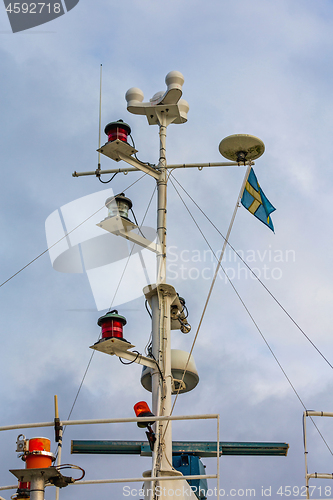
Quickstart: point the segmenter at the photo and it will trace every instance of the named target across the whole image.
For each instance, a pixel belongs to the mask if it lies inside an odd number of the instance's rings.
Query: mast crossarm
[[[157,243],[151,241],[144,237],[139,234],[134,233],[134,230],[138,228],[138,226],[123,217],[116,215],[118,216],[104,218],[104,220],[97,224],[97,226],[115,235],[123,237],[128,240],[142,247],[159,254],[161,253],[161,246]]]
[[[134,352],[128,351],[135,346],[124,340],[116,338],[106,338],[108,339],[103,339],[96,343],[89,348],[111,355],[116,355],[117,357],[125,359],[129,361],[149,367],[153,369],[157,369],[158,367],[157,362],[153,359]]]
[[[229,162],[231,161],[227,162],[220,162],[198,163],[191,163],[185,164],[187,163],[179,164],[173,164],[167,165],[167,169],[189,168],[198,168],[200,171],[202,168],[211,167],[220,167],[239,166],[252,165],[255,163],[248,161],[239,163],[235,162]]]
[[[173,164],[167,165],[166,169],[170,170],[182,168],[197,168],[200,170],[207,167],[218,167],[245,166],[244,163],[230,162],[210,162],[208,163],[191,163]],[[131,168],[108,169],[106,170],[98,170],[82,172],[78,172],[74,171],[72,175],[74,177],[93,175],[111,174],[118,173],[124,173],[125,175],[129,172],[138,172],[138,167],[133,167]],[[245,165],[249,165],[250,162],[246,162],[245,161]],[[253,166],[254,162],[251,162]]]

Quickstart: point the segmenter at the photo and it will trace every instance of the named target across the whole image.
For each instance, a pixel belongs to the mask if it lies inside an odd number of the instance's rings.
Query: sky
[[[119,174],[105,187],[94,177],[72,178],[72,172],[97,169],[100,69],[103,64],[102,125],[121,118],[130,125],[140,160],[158,163],[158,126],[149,126],[146,117],[127,113],[124,95],[131,86],[141,88],[147,101],[157,92],[165,89],[165,75],[174,69],[184,74],[183,97],[189,104],[188,122],[167,127],[167,163],[223,162],[217,146],[225,136],[242,133],[259,137],[265,143],[265,152],[254,165],[259,183],[276,210],[272,215],[275,234],[240,206],[229,241],[261,278],[270,295],[228,247],[223,264],[263,337],[224,275],[218,277],[193,352],[200,379],[196,389],[178,398],[174,414],[220,413],[222,441],[286,442],[290,446],[287,457],[222,457],[220,463],[220,486],[227,492],[251,488],[262,498],[262,487],[277,499],[279,488],[294,487],[292,498],[304,491],[303,403],[308,410],[332,411],[333,372],[332,299],[332,203],[333,177],[331,170],[333,116],[332,111],[333,2],[326,0],[251,0],[196,1],[185,0],[108,2],[82,0],[64,15],[40,26],[13,34],[4,6],[0,8],[1,124],[0,144],[1,166],[1,272],[1,348],[0,425],[51,421],[54,417],[53,396],[58,394],[60,419],[68,417],[92,352],[89,348],[99,337],[98,319],[107,309],[99,308],[87,274],[55,271],[47,252],[7,282],[8,279],[47,249],[45,223],[53,213],[64,215],[63,207],[71,205],[75,222],[93,214],[91,197],[102,210],[86,222],[93,233],[96,223],[108,215],[103,205],[111,187],[114,193],[124,192],[132,201],[137,220],[142,220],[154,191],[155,181],[138,173]],[[168,282],[186,299],[192,331],[187,335],[172,331],[172,348],[190,351],[217,262],[173,186],[168,182]],[[134,417],[133,406],[139,400],[151,401],[151,396],[140,384],[141,366],[123,366],[113,357],[95,353],[70,417],[74,419]],[[138,477],[151,466],[149,458],[70,455],[71,439],[145,440],[144,432],[134,424],[109,425],[68,427],[64,433],[63,461],[84,467],[87,479]],[[174,176],[224,236],[227,231],[245,171],[242,166],[173,171]],[[123,335],[143,353],[150,334],[150,322],[142,294],[125,299],[137,284],[134,272],[125,277],[114,304],[127,321]],[[333,424],[329,418],[315,419],[328,447],[309,420],[308,424],[309,472],[332,472]],[[50,438],[55,451],[53,429],[0,432],[0,486],[16,483],[8,469],[24,467],[15,450],[16,436],[22,432],[29,438],[41,435]],[[173,437],[178,440],[216,440],[215,423],[199,422],[173,424]],[[214,252],[220,251],[224,240],[179,187],[182,197]],[[75,486],[60,491],[64,500],[78,490],[83,500],[99,495],[123,496],[122,485]],[[333,498],[333,483],[328,480],[310,480],[315,489],[312,498]],[[108,296],[118,282],[118,274],[105,276],[100,265],[101,284],[97,293]],[[143,222],[152,236],[156,227],[156,195]],[[103,156],[102,169],[125,166]],[[215,473],[216,460],[203,458],[207,473]],[[120,244],[114,235],[109,248],[113,258]],[[294,323],[298,323],[328,362],[314,348]],[[54,488],[47,488],[46,499],[54,499]],[[283,368],[284,374],[264,341],[263,336]],[[7,500],[14,491],[0,492]],[[278,300],[294,321],[289,317],[271,296]]]

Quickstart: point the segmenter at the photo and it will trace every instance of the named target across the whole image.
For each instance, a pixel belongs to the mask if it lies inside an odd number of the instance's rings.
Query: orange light
[[[49,439],[45,438],[33,438],[29,440],[29,447],[28,451],[25,456],[26,466],[27,469],[36,468],[46,468],[50,467],[55,459],[54,455],[50,452],[50,448],[51,444]]]
[[[149,407],[147,403],[143,401],[140,401],[134,405],[134,410],[137,418],[138,417],[150,417],[150,416],[154,417],[154,414],[151,412]],[[143,428],[153,424],[154,423],[153,419],[151,422],[137,422],[138,427]]]

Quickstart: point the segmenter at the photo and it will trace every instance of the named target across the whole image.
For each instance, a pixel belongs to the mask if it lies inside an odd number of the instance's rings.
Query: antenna
[[[101,111],[102,93],[102,63],[100,66],[100,87],[99,106],[99,130],[98,149],[99,150],[100,150],[101,144]],[[98,177],[100,177],[100,172],[101,168],[100,157],[101,154],[100,151],[98,151],[98,165],[96,173],[97,178]]]

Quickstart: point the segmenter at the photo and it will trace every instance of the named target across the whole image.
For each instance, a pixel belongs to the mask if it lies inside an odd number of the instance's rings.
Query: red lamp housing
[[[117,120],[119,121],[112,122],[106,125],[105,129],[105,133],[108,137],[108,142],[109,142],[117,140],[117,139],[127,143],[127,138],[130,133],[131,133],[131,129],[130,126],[121,120]]]
[[[151,412],[149,407],[147,403],[143,401],[140,401],[134,405],[134,410],[137,418],[138,417],[150,417],[150,416],[154,417],[155,415]],[[142,428],[149,427],[147,426],[154,424],[154,419],[153,421],[141,422],[143,423],[137,422],[138,427]]]
[[[101,326],[102,332],[102,339],[113,338],[117,338],[123,340],[123,327],[127,322],[124,317],[119,315],[117,310],[112,310],[114,311],[109,312],[105,315],[99,318],[97,324]]]
[[[30,482],[23,482],[19,481],[18,484],[18,488],[16,492],[16,496],[14,496],[15,500],[25,500],[30,499]]]

